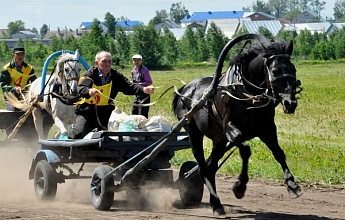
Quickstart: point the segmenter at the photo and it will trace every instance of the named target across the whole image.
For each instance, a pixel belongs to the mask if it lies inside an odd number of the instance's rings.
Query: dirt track
[[[208,204],[208,193],[206,189],[201,205],[195,208],[185,209],[180,205],[178,190],[164,189],[149,192],[145,207],[138,205],[135,201],[128,201],[122,193],[116,193],[114,202],[110,211],[104,212],[95,210],[92,205],[89,193],[89,180],[68,180],[63,184],[59,184],[56,200],[50,203],[39,203],[34,196],[33,182],[28,180],[28,173],[34,153],[24,149],[0,148],[0,171],[1,175],[0,184],[1,193],[0,202],[0,219],[127,219],[143,220],[152,219],[162,219],[177,220],[214,219],[212,212]],[[327,219],[345,219],[345,190],[330,188],[317,188],[309,189],[303,186],[304,194],[299,199],[290,199],[285,186],[278,184],[260,182],[251,180],[248,186],[246,195],[241,201],[235,198],[231,190],[232,185],[236,179],[224,176],[217,176],[218,194],[227,211],[226,219],[306,219],[310,220]]]

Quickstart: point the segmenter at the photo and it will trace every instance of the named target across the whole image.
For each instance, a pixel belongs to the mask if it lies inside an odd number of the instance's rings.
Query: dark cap
[[[18,53],[24,53],[25,55],[25,51],[24,47],[16,47],[13,49],[13,53],[17,54]]]

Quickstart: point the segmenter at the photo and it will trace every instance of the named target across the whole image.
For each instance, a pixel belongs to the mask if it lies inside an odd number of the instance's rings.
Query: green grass
[[[310,185],[336,185],[345,186],[345,88],[345,63],[326,63],[314,64],[304,63],[296,65],[298,78],[302,81],[303,91],[295,114],[289,115],[283,113],[281,104],[276,109],[276,120],[279,142],[286,155],[287,162],[297,182],[303,182]],[[249,142],[252,152],[249,164],[249,170],[250,178],[263,178],[270,181],[283,181],[283,172],[270,151],[259,139],[255,138]],[[181,82],[170,79],[179,79],[188,82],[197,77],[205,75],[212,75],[216,67],[204,67],[202,68],[193,68],[179,69],[172,71],[151,71],[156,89],[151,101],[156,101],[165,90],[172,85],[181,86]],[[173,90],[171,90],[154,105],[150,107],[150,116],[161,115],[167,118],[172,124],[178,122],[173,114],[171,108]],[[241,166],[241,159],[237,150],[223,166],[219,171],[237,176],[240,172]],[[194,160],[191,149],[178,151],[172,161],[177,166],[188,160]],[[129,114],[133,97],[119,94],[116,100],[116,105]],[[211,150],[211,141],[205,138],[204,143],[206,156]],[[120,71],[129,78],[130,69]],[[4,108],[4,102],[0,101],[0,108]]]

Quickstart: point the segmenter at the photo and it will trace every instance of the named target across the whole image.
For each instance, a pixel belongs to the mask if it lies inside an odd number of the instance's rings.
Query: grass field
[[[325,63],[310,65],[306,64],[296,65],[298,78],[302,81],[303,91],[295,114],[289,115],[284,114],[280,104],[276,109],[276,120],[279,142],[286,154],[288,164],[297,182],[305,182],[311,186],[318,185],[338,185],[345,186],[345,88],[345,64]],[[250,159],[249,172],[251,178],[262,178],[272,181],[283,182],[283,172],[267,147],[258,139],[254,139],[249,142],[252,148],[252,155]],[[151,71],[152,76],[156,90],[151,99],[152,102],[157,100],[164,90],[172,85],[181,86],[181,82],[171,79],[179,79],[188,82],[197,77],[205,75],[212,75],[216,67],[206,67],[204,68],[196,68],[180,69],[172,71]],[[171,111],[172,95],[172,89],[150,108],[150,116],[161,115],[165,117],[172,123],[178,122]],[[237,150],[219,171],[233,175],[239,175],[241,167],[241,159]],[[116,105],[129,114],[133,98],[119,94],[116,100]],[[189,149],[176,152],[173,161],[174,165],[180,165],[183,161],[194,159]],[[211,151],[211,143],[207,138],[204,142],[206,155]],[[122,70],[123,74],[129,77],[130,70]],[[5,108],[1,100],[0,109]]]

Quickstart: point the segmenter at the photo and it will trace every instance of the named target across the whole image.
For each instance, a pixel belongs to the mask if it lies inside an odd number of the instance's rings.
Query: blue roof
[[[246,11],[217,11],[213,12],[209,11],[207,12],[195,12],[191,15],[187,15],[186,18],[182,19],[181,22],[186,21],[195,21],[199,20],[216,19],[243,18],[243,16]]]
[[[116,26],[120,26],[124,28],[132,27],[135,26],[140,25],[140,22],[138,21],[117,21],[116,24]],[[80,27],[83,26],[85,27],[83,28],[87,28],[93,24],[93,22],[82,22],[80,26]],[[100,22],[100,24],[104,24],[104,20],[103,22]]]
[[[126,27],[131,27],[135,26],[140,25],[140,22],[138,21],[117,21],[116,26],[120,26],[125,28]]]

